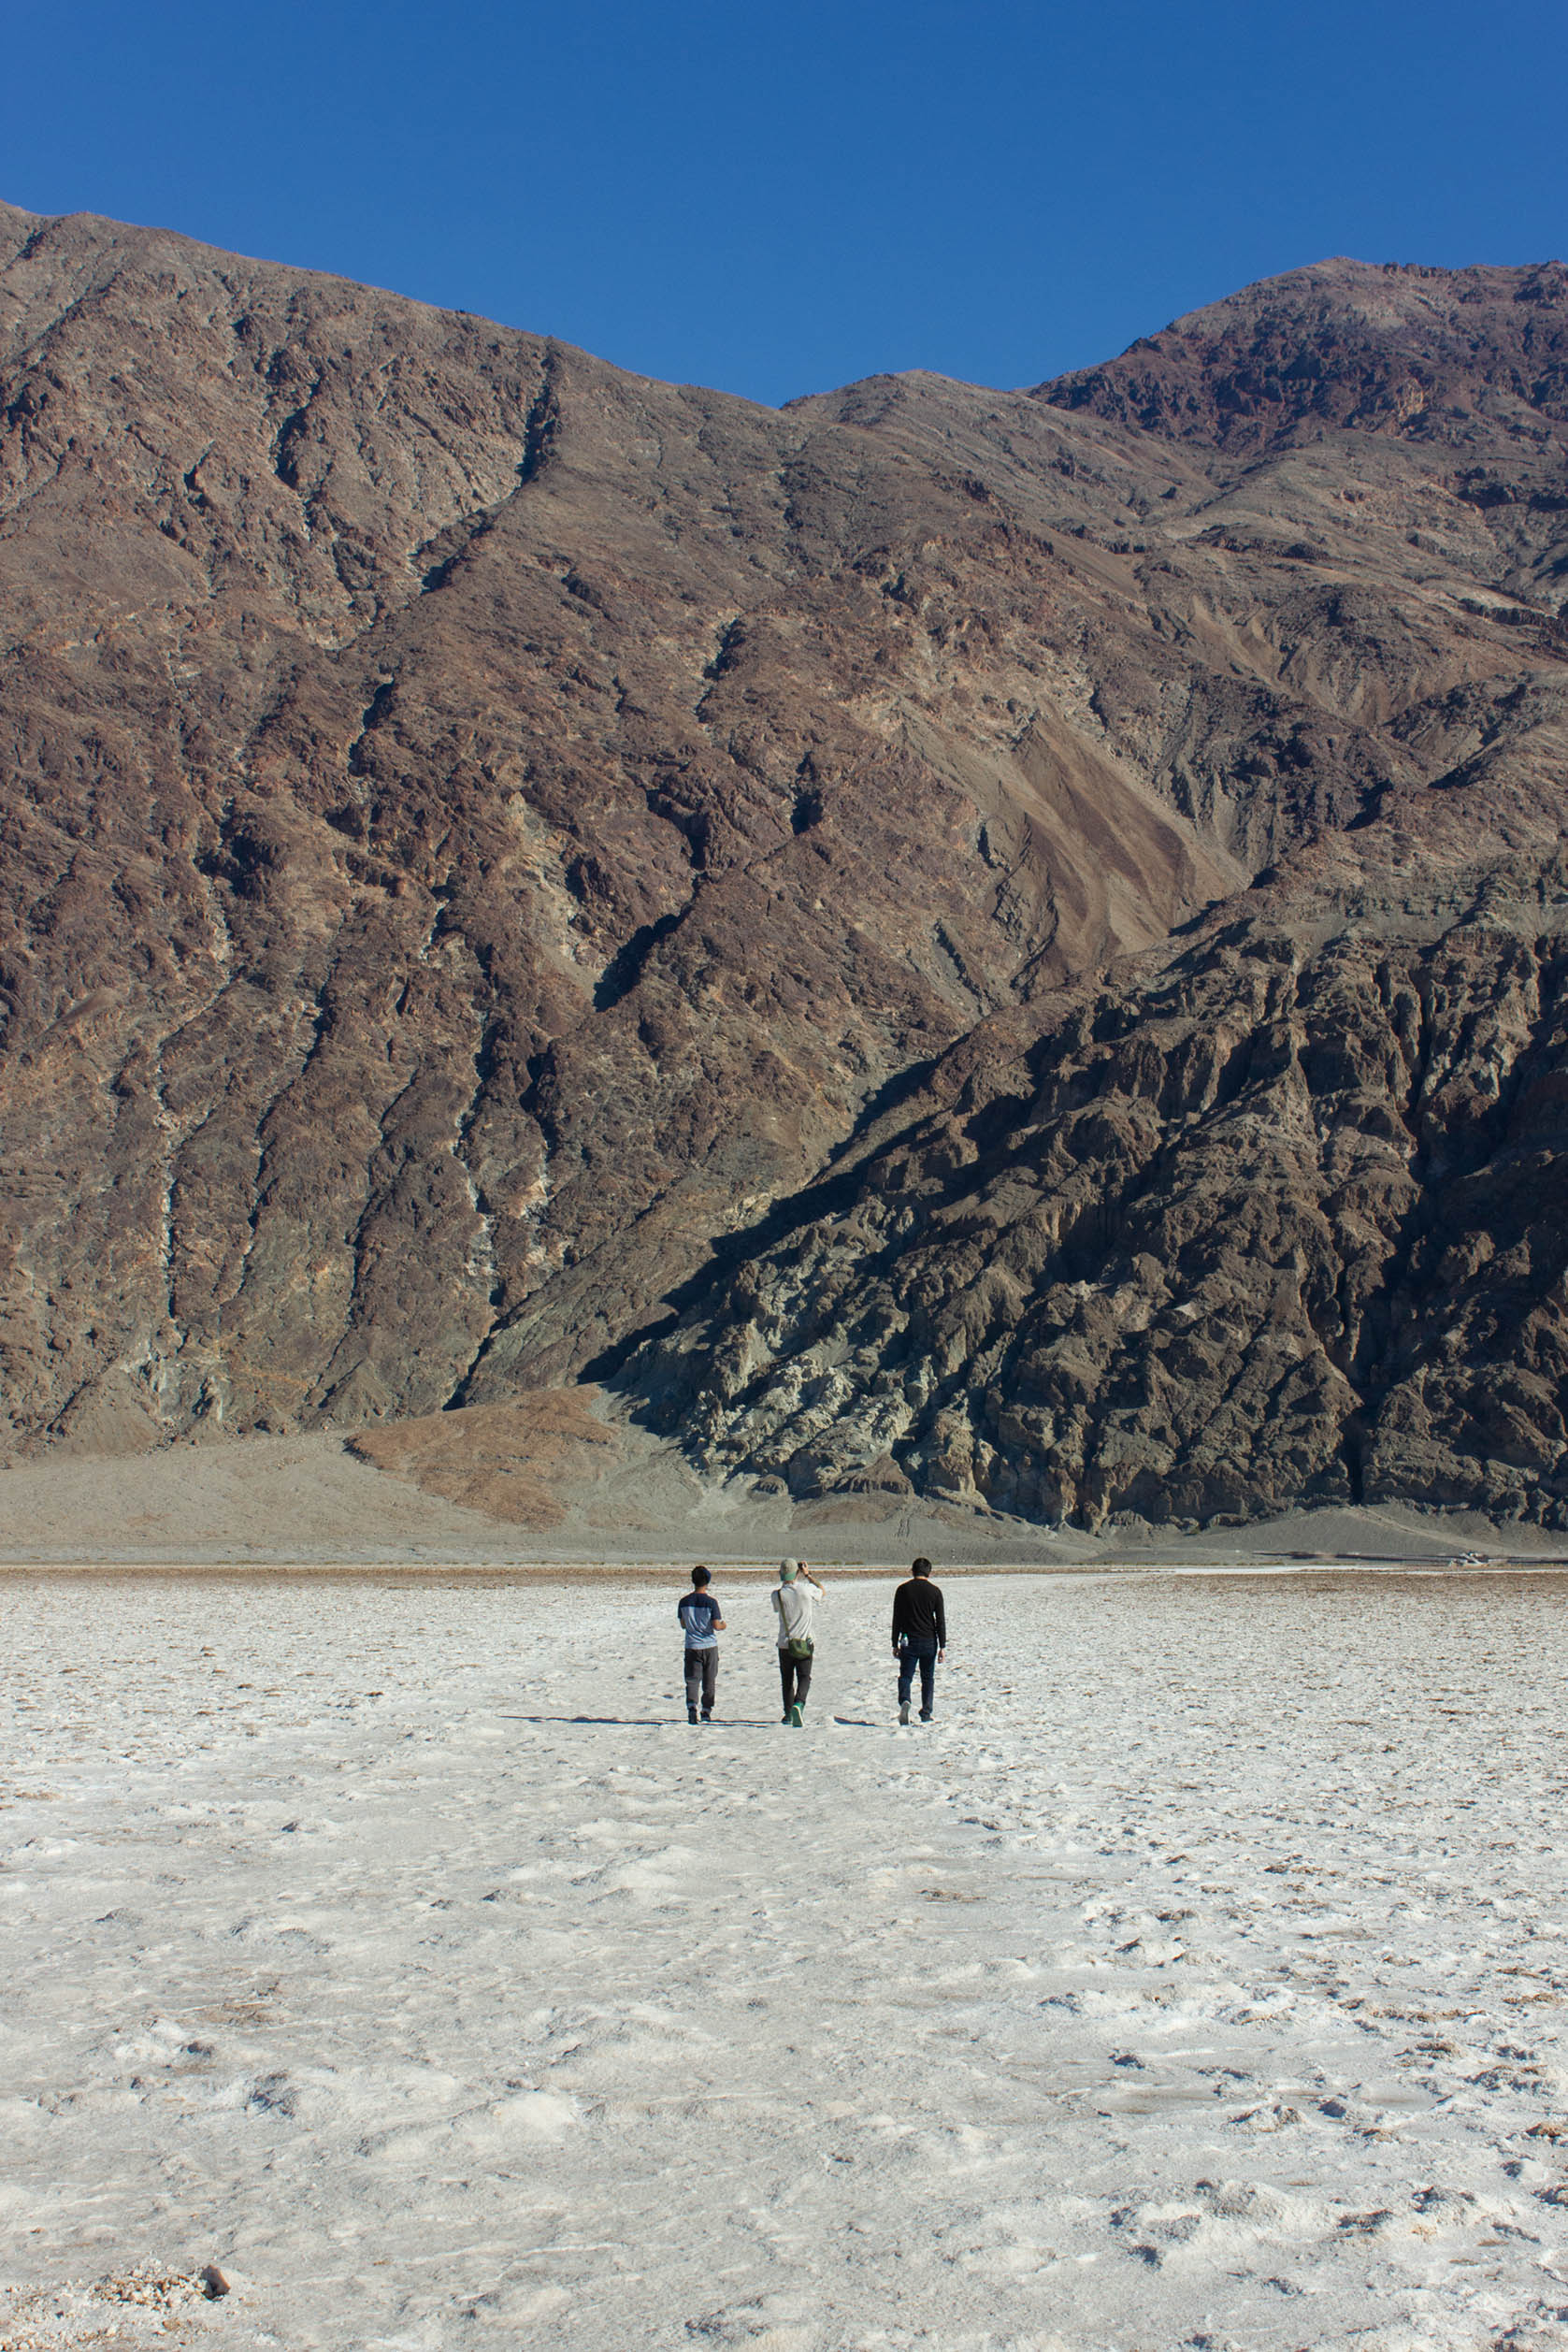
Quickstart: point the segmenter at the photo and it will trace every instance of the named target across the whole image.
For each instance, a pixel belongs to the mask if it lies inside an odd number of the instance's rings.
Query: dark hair
[[[929,1577],[932,1572],[932,1563],[928,1557],[921,1555],[913,1560],[912,1566],[912,1574],[917,1577]]]
[[[707,1586],[711,1580],[710,1572],[705,1566],[698,1564],[692,1569],[692,1583],[697,1586]]]

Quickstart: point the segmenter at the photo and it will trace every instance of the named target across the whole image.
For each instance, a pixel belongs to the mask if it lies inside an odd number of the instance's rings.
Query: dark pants
[[[813,1659],[809,1657],[801,1660],[792,1659],[786,1650],[781,1648],[778,1653],[784,1706],[786,1714],[792,1705],[804,1706],[812,1681]]]
[[[935,1674],[938,1648],[936,1641],[932,1640],[906,1640],[900,1651],[898,1696],[901,1708],[909,1703],[915,1671],[918,1667],[921,1688],[920,1714],[922,1720],[930,1721],[933,1712]]]
[[[684,1676],[687,1708],[697,1707],[700,1701],[701,1711],[705,1716],[712,1712],[715,1697],[719,1651],[715,1647],[702,1650],[686,1650],[684,1657]]]

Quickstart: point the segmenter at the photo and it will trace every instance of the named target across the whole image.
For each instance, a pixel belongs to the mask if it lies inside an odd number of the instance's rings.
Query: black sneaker
[[[712,1720],[712,1712],[708,1710],[704,1710],[701,1715],[700,1720],[703,1724],[710,1724]]]
[[[698,1710],[693,1706],[688,1706],[687,1712],[687,1724],[696,1724],[698,1720]]]
[[[907,1725],[910,1720],[910,1704],[906,1701],[899,1704],[899,1720],[900,1725]]]

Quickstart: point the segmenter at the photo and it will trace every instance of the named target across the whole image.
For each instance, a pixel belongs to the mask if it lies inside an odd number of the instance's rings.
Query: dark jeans
[[[684,1677],[686,1700],[689,1708],[700,1705],[701,1712],[706,1715],[711,1713],[714,1703],[718,1667],[718,1651],[715,1647],[702,1650],[686,1650],[684,1657]]]
[[[935,1672],[938,1650],[936,1640],[906,1640],[899,1652],[898,1698],[901,1708],[909,1703],[915,1671],[918,1667],[921,1688],[920,1714],[922,1720],[929,1721],[933,1713]]]
[[[812,1681],[813,1659],[794,1660],[784,1648],[778,1651],[784,1706],[786,1714],[793,1703],[804,1706]]]

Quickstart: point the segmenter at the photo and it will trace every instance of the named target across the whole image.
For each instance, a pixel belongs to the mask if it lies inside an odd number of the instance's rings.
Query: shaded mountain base
[[[987,1510],[860,1495],[803,1501],[699,1481],[677,1449],[629,1424],[612,1403],[580,1391],[539,1395],[543,1420],[596,1427],[599,1441],[554,1446],[524,1420],[513,1450],[487,1407],[404,1425],[410,1441],[384,1470],[370,1465],[363,1444],[330,1433],[180,1445],[135,1457],[57,1456],[0,1473],[7,1510],[0,1566],[319,1571],[502,1572],[528,1577],[654,1574],[684,1581],[685,1565],[703,1557],[727,1574],[737,1563],[766,1575],[783,1553],[805,1553],[818,1566],[901,1570],[915,1551],[927,1551],[942,1568],[1068,1569],[1354,1562],[1442,1566],[1465,1553],[1546,1564],[1568,1554],[1562,1540],[1526,1526],[1501,1537],[1478,1514],[1389,1508],[1308,1510],[1263,1522],[1186,1535],[1136,1522],[1088,1534],[1047,1531]],[[542,1501],[552,1524],[533,1527]]]

